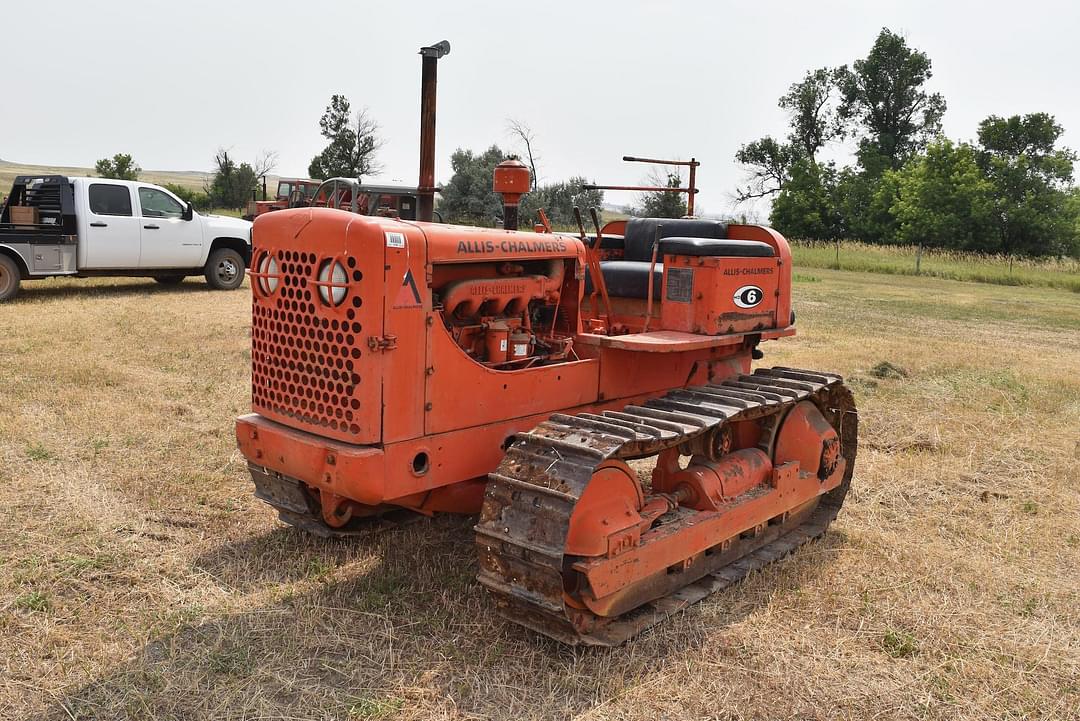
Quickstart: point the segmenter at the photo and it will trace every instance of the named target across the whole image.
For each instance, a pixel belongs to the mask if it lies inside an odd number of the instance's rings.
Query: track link
[[[839,375],[785,367],[765,368],[716,383],[673,390],[663,396],[616,411],[572,415],[556,414],[530,431],[518,435],[497,470],[490,475],[480,522],[475,526],[480,568],[478,579],[492,594],[500,613],[508,619],[567,644],[617,645],[683,608],[744,578],[748,574],[822,535],[839,511],[850,484],[856,451],[857,417],[852,396]],[[764,427],[774,433],[787,408],[805,399],[814,402],[837,431],[847,466],[841,485],[818,497],[817,503],[752,537],[737,536],[726,551],[711,560],[710,572],[621,616],[605,620],[566,604],[564,589],[575,558],[564,554],[571,514],[598,466],[609,459],[629,460],[646,457],[689,443],[724,424],[758,418]],[[693,514],[692,510],[676,509],[672,514]]]

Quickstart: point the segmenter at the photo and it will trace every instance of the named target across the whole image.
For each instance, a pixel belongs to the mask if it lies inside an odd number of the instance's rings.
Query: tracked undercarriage
[[[683,608],[744,578],[747,574],[823,535],[842,505],[850,484],[856,452],[857,415],[851,394],[837,375],[777,366],[712,384],[681,389],[621,410],[572,415],[558,414],[517,438],[489,480],[480,522],[475,526],[480,568],[479,580],[492,593],[500,613],[512,621],[568,644],[616,645]],[[326,524],[317,494],[297,480],[252,464],[257,496],[274,507],[283,521],[324,538],[364,535],[420,516],[393,506],[372,509],[370,514],[337,528]],[[689,456],[687,467],[758,453],[769,459],[768,472],[729,479],[728,491],[710,500],[699,498],[676,479],[687,470],[671,463]],[[823,442],[808,458],[801,436],[794,456],[784,442],[785,424],[805,421],[798,409],[816,410],[836,435],[836,443]],[[639,488],[634,499],[622,498],[609,477],[630,472]],[[654,463],[643,483],[624,463]],[[579,554],[582,538],[587,545],[601,540],[609,545],[590,554]],[[633,568],[649,563],[655,573],[635,573]],[[620,514],[631,521],[619,527],[611,521]],[[665,543],[676,555],[664,557]],[[601,518],[589,517],[599,506]]]
[[[519,436],[490,480],[477,533],[481,583],[491,591],[503,616],[568,644],[614,645],[821,535],[836,516],[849,487],[856,451],[857,417],[852,397],[837,375],[788,368],[772,368],[713,384],[682,389],[619,411],[556,416]],[[711,491],[674,463],[679,456],[691,456],[689,469],[713,466],[737,471],[712,498],[699,497]],[[628,482],[614,479],[628,474],[627,460],[656,458],[650,486],[639,484],[636,498],[627,497]],[[834,432],[808,454],[800,430],[817,412]],[[767,473],[761,469],[757,452],[770,461]],[[757,469],[756,484],[742,472]],[[735,457],[750,463],[724,463]],[[607,545],[595,548],[597,537]]]

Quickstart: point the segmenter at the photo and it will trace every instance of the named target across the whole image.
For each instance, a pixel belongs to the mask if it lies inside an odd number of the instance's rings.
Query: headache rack
[[[0,237],[23,236],[24,241],[34,242],[32,238],[41,238],[42,242],[58,242],[55,236],[69,236],[73,239],[77,232],[73,190],[71,182],[67,177],[58,175],[16,176],[11,190],[0,212]],[[37,209],[37,223],[12,223],[12,209],[16,207],[26,207]]]

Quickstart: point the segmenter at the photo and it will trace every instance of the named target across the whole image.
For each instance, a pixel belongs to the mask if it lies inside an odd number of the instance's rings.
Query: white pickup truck
[[[147,276],[165,284],[179,283],[188,275],[203,274],[213,289],[233,289],[240,286],[251,257],[251,222],[234,218],[197,214],[192,207],[165,189],[148,183],[97,178],[73,178],[54,176],[17,176],[8,198],[0,210],[0,302],[15,297],[21,281],[54,276]]]

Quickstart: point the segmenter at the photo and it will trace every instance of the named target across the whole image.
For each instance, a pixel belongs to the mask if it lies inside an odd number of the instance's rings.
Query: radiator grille
[[[330,258],[299,251],[268,251],[260,254],[253,263],[252,398],[254,406],[291,419],[293,424],[316,432],[330,430],[338,434],[355,436],[361,431],[357,421],[361,406],[357,391],[362,380],[359,374],[361,326],[357,316],[362,303],[360,292],[361,271],[357,270],[355,258]],[[347,269],[344,296],[336,306],[326,303],[318,290],[328,285],[318,280],[319,269],[328,263],[339,263]],[[332,288],[343,284],[336,279]]]

